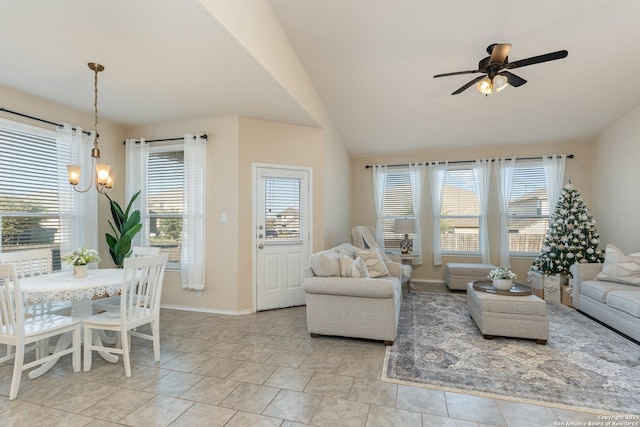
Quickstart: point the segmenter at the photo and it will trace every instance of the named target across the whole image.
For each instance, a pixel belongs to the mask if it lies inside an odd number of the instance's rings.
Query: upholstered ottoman
[[[458,263],[447,263],[445,269],[445,280],[449,289],[458,290],[465,290],[467,287],[467,283],[479,280],[486,280],[489,272],[497,267],[491,264]]]
[[[491,339],[495,336],[535,339],[538,344],[546,345],[549,335],[549,325],[546,302],[534,295],[520,296],[514,296],[498,295],[474,290],[472,282],[467,284],[467,306],[469,313],[479,328],[485,339]]]

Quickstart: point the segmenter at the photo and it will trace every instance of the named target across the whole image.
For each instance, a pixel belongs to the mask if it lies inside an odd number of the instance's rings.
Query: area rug
[[[640,346],[564,305],[549,302],[550,336],[547,345],[538,345],[532,340],[505,338],[484,339],[466,309],[466,294],[418,294],[404,294],[398,336],[392,347],[387,348],[382,380],[527,402],[543,402],[551,406],[601,410],[637,414],[640,407]]]

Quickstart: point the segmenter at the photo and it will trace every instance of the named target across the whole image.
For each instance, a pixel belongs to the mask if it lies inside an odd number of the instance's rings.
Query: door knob
[[[259,234],[258,237],[258,238],[262,239],[263,238],[263,234]]]
[[[263,244],[259,244],[258,247],[259,249],[263,249],[264,247],[264,245]]]

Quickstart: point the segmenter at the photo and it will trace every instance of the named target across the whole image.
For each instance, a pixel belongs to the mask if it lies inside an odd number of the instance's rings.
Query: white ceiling
[[[552,142],[591,139],[640,102],[640,3],[636,0],[495,0],[487,4],[466,0],[452,2],[419,0],[268,0],[352,155],[362,155],[462,147]],[[98,61],[107,67],[100,75],[100,117],[128,126],[217,116],[238,115],[312,126],[317,125],[307,111],[195,0],[66,0],[34,1],[0,0],[0,50],[2,57],[0,84],[91,112],[93,103],[93,74],[84,64]],[[457,96],[449,94],[477,75],[465,75],[433,79],[435,74],[476,68],[489,43],[512,43],[511,61],[563,49],[569,52],[568,58],[513,70],[529,83],[485,98],[473,87]],[[0,107],[12,108],[8,100],[0,100]]]

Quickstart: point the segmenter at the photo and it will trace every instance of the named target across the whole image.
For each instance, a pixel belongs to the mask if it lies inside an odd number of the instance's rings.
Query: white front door
[[[277,165],[254,165],[254,233],[255,299],[255,307],[256,311],[300,305],[304,305],[306,301],[302,285],[304,267],[309,264],[311,219],[310,200],[310,169]]]

